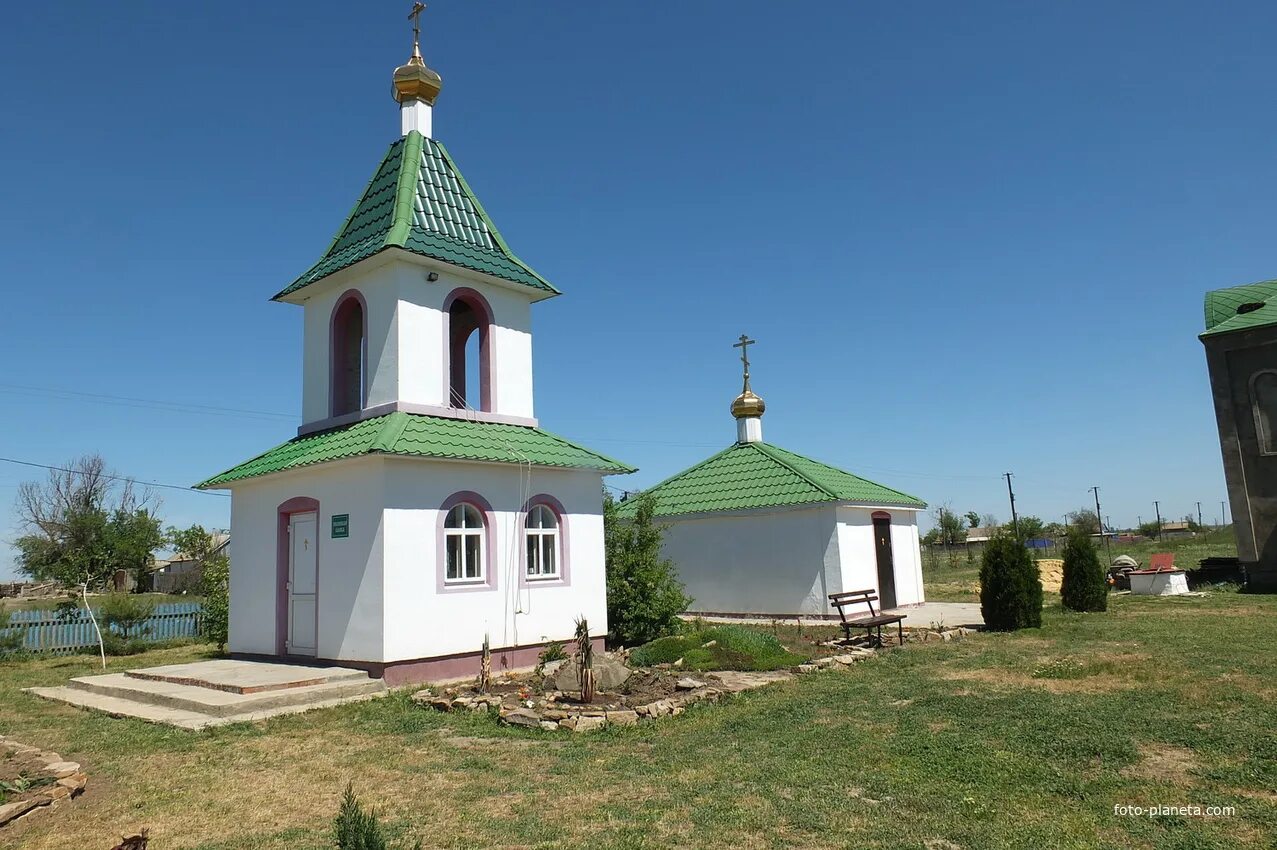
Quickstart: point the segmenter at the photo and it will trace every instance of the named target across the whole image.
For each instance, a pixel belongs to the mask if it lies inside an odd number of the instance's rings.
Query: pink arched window
[[[448,389],[448,406],[489,411],[493,409],[492,387],[493,355],[491,340],[493,316],[490,306],[480,293],[470,288],[459,288],[450,293],[444,303],[448,326],[446,338],[447,352],[446,380]]]
[[[358,292],[353,290],[340,297],[332,314],[330,332],[330,415],[335,416],[357,412],[364,407],[367,377],[367,321],[364,300]]]

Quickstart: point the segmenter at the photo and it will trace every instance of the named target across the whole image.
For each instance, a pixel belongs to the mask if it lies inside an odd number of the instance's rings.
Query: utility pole
[[[1160,503],[1156,500],[1154,503],[1156,515],[1157,527],[1157,538],[1160,542],[1162,538],[1162,523],[1160,515]]]
[[[1008,472],[1003,474],[1007,482],[1013,525],[1013,530],[1017,539],[1019,539],[1018,517],[1015,505],[1015,496],[1011,484],[1012,473]]]
[[[1227,524],[1227,517],[1225,511],[1225,501],[1220,501],[1221,507],[1220,522],[1221,528]]]
[[[1111,565],[1111,546],[1108,534],[1105,533],[1104,525],[1102,517],[1100,502],[1098,495],[1099,487],[1097,485],[1090,488],[1094,494],[1095,500],[1097,524],[1105,543],[1106,555]]]
[[[1198,518],[1198,524],[1199,528],[1203,526],[1202,520],[1201,501],[1196,502]]]

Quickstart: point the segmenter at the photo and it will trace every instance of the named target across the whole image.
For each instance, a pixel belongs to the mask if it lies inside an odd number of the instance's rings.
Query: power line
[[[103,473],[101,477],[113,480],[145,485],[151,487],[179,490],[196,494],[229,497],[229,493],[199,490],[186,486],[143,481],[137,478],[113,475]],[[0,462],[8,463],[48,470],[70,473],[76,473],[72,469],[3,457],[0,457]]]

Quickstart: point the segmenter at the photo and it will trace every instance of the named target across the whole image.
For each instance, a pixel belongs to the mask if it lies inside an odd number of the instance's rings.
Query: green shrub
[[[695,640],[695,634],[690,635],[678,635],[659,638],[633,650],[630,656],[630,661],[637,666],[652,666],[657,664],[672,663],[685,656],[691,649],[700,647],[700,642]]]
[[[1061,586],[1061,595],[1063,606],[1068,609],[1081,612],[1104,612],[1107,607],[1108,591],[1106,571],[1099,558],[1097,550],[1090,536],[1080,529],[1071,527],[1063,550],[1063,574]]]
[[[345,790],[339,811],[334,821],[333,832],[334,841],[340,850],[386,850],[387,846],[377,816],[374,812],[364,810],[353,793],[352,785],[348,784]]]
[[[136,655],[155,647],[155,645],[141,638],[131,638],[109,631],[104,631],[102,635],[102,644],[104,652],[111,656],[127,656]]]
[[[613,643],[631,646],[643,644],[673,632],[677,629],[680,615],[691,602],[677,576],[673,563],[660,555],[662,530],[653,523],[655,504],[651,497],[637,496],[637,512],[633,519],[622,519],[617,516],[617,506],[609,495],[605,495],[604,513],[606,582],[610,636]]]
[[[1011,631],[1023,628],[1041,627],[1043,595],[1037,566],[1022,543],[1010,535],[1000,534],[987,543],[983,554],[980,572],[981,592],[981,609],[986,628],[993,631]]]
[[[149,632],[149,628],[143,624],[153,616],[155,606],[154,602],[142,597],[121,593],[113,593],[106,596],[101,607],[101,620],[105,627],[117,630],[124,638],[139,637]]]
[[[10,612],[0,607],[0,655],[8,655],[20,652],[24,644],[24,629],[15,629],[9,631],[11,623]]]
[[[208,557],[204,564],[201,585],[201,592],[204,597],[203,608],[203,629],[205,637],[218,646],[219,651],[223,651],[228,639],[229,617],[229,559],[224,553]]]

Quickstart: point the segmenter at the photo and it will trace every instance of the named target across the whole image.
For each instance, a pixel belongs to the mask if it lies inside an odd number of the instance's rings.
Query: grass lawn
[[[446,715],[417,708],[404,695],[196,735],[41,702],[17,689],[94,671],[87,657],[49,659],[0,665],[0,731],[84,763],[91,779],[82,799],[0,833],[0,845],[31,848],[106,847],[123,831],[149,826],[153,848],[321,848],[347,780],[405,845],[419,836],[427,847],[722,848],[1143,848],[1166,850],[1273,846],[1277,833],[1277,752],[1273,707],[1277,691],[1277,597],[1216,593],[1204,598],[1115,598],[1107,615],[1077,615],[1049,609],[1042,629],[1007,635],[984,634],[890,652],[845,671],[807,676],[642,726],[576,737],[502,729],[489,717]],[[1215,818],[1117,816],[1113,805],[1233,806],[1235,815]],[[186,646],[113,662],[116,669],[197,658],[202,651]]]
[[[946,558],[943,549],[925,546],[923,557],[924,591],[928,601],[951,601],[978,602],[979,572],[980,554],[973,550],[971,561],[964,550],[954,549],[951,558]],[[1174,552],[1176,566],[1188,569],[1196,568],[1200,560],[1207,557],[1235,557],[1237,553],[1235,540],[1231,526],[1206,532],[1192,538],[1168,539],[1162,541],[1144,540],[1133,543],[1110,543],[1111,558],[1129,554],[1142,565],[1147,565],[1151,553]],[[1059,547],[1048,550],[1037,550],[1037,556],[1047,558],[1059,558],[1061,551]],[[1098,548],[1102,563],[1108,563],[1108,554],[1102,542]]]

